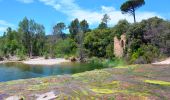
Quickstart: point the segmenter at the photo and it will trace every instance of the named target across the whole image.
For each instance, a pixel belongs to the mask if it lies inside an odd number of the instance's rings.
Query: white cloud
[[[10,23],[3,20],[0,20],[0,25],[7,26],[12,26],[14,25]]]
[[[8,27],[14,27],[14,25],[6,21],[2,20],[0,20],[0,33],[2,33],[5,32]],[[1,35],[2,35],[3,34],[1,34]]]
[[[33,0],[16,0],[23,3],[28,3],[26,4],[32,3],[35,1]]]
[[[116,24],[119,20],[123,19],[127,19],[129,22],[133,22],[133,17],[128,15],[123,15],[121,12],[121,11],[114,9],[116,8],[105,6],[101,6],[101,10],[99,11],[94,11],[86,9],[82,9],[79,5],[75,3],[75,0],[40,0],[38,1],[42,2],[47,5],[52,7],[57,10],[55,11],[61,12],[67,15],[69,20],[71,20],[75,18],[79,18],[79,20],[81,20],[86,19],[91,25],[95,25],[99,23],[100,23],[101,20],[104,14],[107,13],[110,17],[111,19],[109,24],[112,25]],[[141,20],[156,16],[161,17],[159,14],[152,12],[137,12],[136,17],[137,17],[137,21],[141,21]]]
[[[1,27],[0,25],[0,33],[2,33],[6,31],[7,27]]]

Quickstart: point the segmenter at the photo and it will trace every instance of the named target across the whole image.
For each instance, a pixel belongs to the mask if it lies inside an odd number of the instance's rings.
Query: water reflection
[[[88,71],[95,69],[100,69],[104,67],[96,65],[91,64],[87,64],[73,63],[68,63],[59,65],[51,66],[42,66],[28,65],[20,63],[8,63],[6,64],[1,64],[0,67],[0,82],[13,80],[22,79],[33,78],[37,77],[41,77],[53,75],[59,75],[68,74],[72,74],[81,72]]]

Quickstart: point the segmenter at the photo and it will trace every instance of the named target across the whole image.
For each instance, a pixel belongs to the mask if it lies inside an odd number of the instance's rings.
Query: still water
[[[47,66],[43,65],[39,66],[33,65],[27,65],[20,63],[9,63],[5,64],[0,64],[0,82],[11,81],[11,80],[24,79],[39,77],[42,77],[54,75],[73,74],[82,72],[87,71],[93,70],[95,69],[99,69],[103,68],[102,66],[98,65],[88,64],[72,63],[63,64],[52,66]]]

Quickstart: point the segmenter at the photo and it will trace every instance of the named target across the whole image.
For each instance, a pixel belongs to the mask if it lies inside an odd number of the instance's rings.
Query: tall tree
[[[85,33],[89,31],[89,25],[87,21],[85,20],[84,20],[80,22],[80,26],[84,34]]]
[[[76,19],[72,21],[69,27],[69,31],[71,35],[72,38],[76,39],[76,35],[78,34],[80,26],[80,23],[78,19],[76,17]]]
[[[104,29],[108,28],[108,22],[110,19],[109,15],[105,14],[101,20],[101,22],[98,27],[100,29]]]
[[[104,14],[103,19],[102,17],[102,22],[106,24],[107,26],[109,19],[110,21],[110,16],[108,14]]]
[[[19,37],[19,33],[14,30],[11,30],[13,29],[9,27],[8,29],[7,27],[6,35],[3,36],[5,40],[4,45],[3,43],[4,49],[3,47],[4,54],[10,56],[8,55],[12,55],[12,56],[17,54],[17,52],[20,48],[22,44],[21,43]]]
[[[32,33],[30,31],[30,24],[29,20],[25,17],[19,24],[19,31],[22,32],[23,36],[22,40],[23,40],[24,45],[26,49],[29,54],[29,56],[32,56],[31,46],[32,48],[31,44],[32,45],[31,43],[32,39]]]
[[[19,31],[22,32],[23,36],[22,41],[23,39],[23,42],[28,54],[29,54],[29,57],[32,57],[33,53],[33,47],[35,47],[35,43],[36,45],[35,41],[37,42],[36,38],[37,39],[39,39],[35,37],[37,36],[41,36],[39,35],[43,36],[45,35],[44,28],[42,25],[38,24],[33,20],[29,20],[25,17],[19,24]]]
[[[59,35],[63,40],[65,37],[65,33],[62,31],[66,29],[66,25],[62,22],[59,23],[57,23],[53,28],[53,35]]]
[[[145,1],[143,0],[130,0],[126,1],[126,2],[122,4],[120,8],[123,14],[129,13],[129,14],[133,15],[134,19],[134,22],[136,22],[136,18],[135,13],[136,9],[144,5],[145,3]]]
[[[79,57],[81,62],[84,62],[85,55],[85,51],[84,44],[83,45],[84,41],[85,33],[89,32],[89,25],[87,21],[85,20],[84,20],[80,22],[80,26],[78,36],[78,45],[79,43],[78,47],[79,53]]]
[[[34,46],[34,50],[35,54],[40,55],[38,56],[42,56],[44,54],[45,50],[45,41],[46,43],[45,36],[45,29],[43,25],[37,24],[36,23],[36,28],[35,37]]]

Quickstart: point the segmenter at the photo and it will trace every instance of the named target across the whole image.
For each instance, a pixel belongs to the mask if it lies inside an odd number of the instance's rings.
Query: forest
[[[134,19],[134,23],[130,23],[124,19],[120,20],[116,25],[111,26],[107,23],[111,20],[109,14],[104,14],[98,27],[91,29],[87,20],[80,20],[77,18],[71,21],[69,26],[62,22],[56,23],[53,27],[51,34],[46,34],[44,26],[38,23],[34,20],[26,17],[18,23],[18,28],[15,30],[9,27],[0,38],[0,56],[1,60],[14,58],[18,58],[18,60],[23,60],[28,58],[41,57],[45,57],[46,59],[51,58],[73,58],[73,60],[77,60],[82,62],[86,62],[90,59],[110,59],[108,60],[122,59],[128,63],[133,63],[142,64],[151,63],[160,59],[170,56],[170,21],[161,18],[155,17],[150,18],[139,22],[136,21],[136,17],[135,13],[137,9],[145,4],[145,0],[138,0],[134,1],[130,0],[123,3],[120,8],[123,14],[128,14],[132,15]],[[119,38],[122,34],[126,34],[126,47],[124,51],[123,57],[117,58],[114,54],[114,38],[115,36]]]
[[[108,26],[109,17],[106,13],[98,26],[98,27],[94,29],[90,29],[87,20],[80,21],[76,19],[71,22],[69,26],[67,26],[62,22],[58,23],[53,27],[53,31],[51,35],[45,35],[45,27],[35,22],[34,20],[25,18],[20,22],[18,26],[18,30],[14,30],[9,27],[0,39],[0,53],[1,59],[10,59],[10,57],[15,56],[19,57],[21,61],[28,57],[43,56],[47,58],[52,57],[65,57],[63,58],[74,57],[79,58],[83,60],[87,58],[92,58],[97,57],[95,58],[110,59],[115,59],[114,52],[114,42],[113,40],[114,36],[120,37],[124,33],[126,33],[127,42],[126,45],[127,45],[124,53],[123,59],[129,61],[129,63],[150,63],[159,59],[170,55],[170,21],[155,17],[135,23],[130,23],[125,20],[120,20],[116,25],[112,27]],[[68,27],[69,33],[65,33],[65,31]]]

